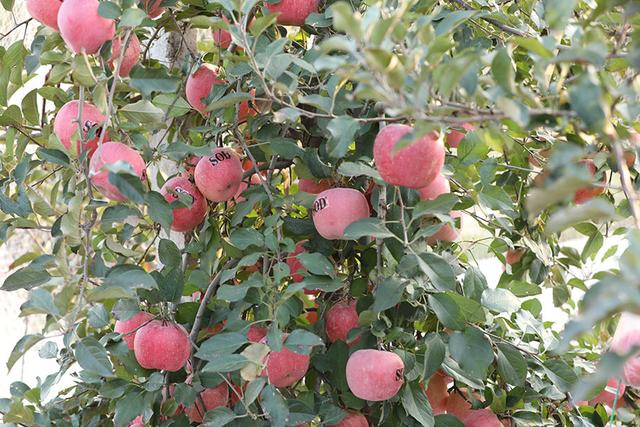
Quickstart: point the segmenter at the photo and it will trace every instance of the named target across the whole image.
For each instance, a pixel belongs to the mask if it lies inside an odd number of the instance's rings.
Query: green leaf
[[[166,266],[170,268],[177,268],[181,265],[182,259],[181,253],[177,246],[173,241],[166,239],[161,239],[158,246],[158,254],[161,262]]]
[[[450,338],[449,345],[449,349],[454,360],[456,360],[465,373],[473,377],[478,379],[486,377],[487,368],[493,362],[494,356],[490,342],[481,331],[474,328],[466,328],[464,332],[453,332]]]
[[[130,7],[125,9],[123,14],[120,20],[119,27],[129,27],[134,28],[142,24],[142,23],[148,15],[145,11],[139,8],[134,8]]]
[[[122,194],[125,197],[133,202],[141,204],[144,202],[144,195],[145,191],[140,178],[136,175],[126,172],[109,172],[108,178],[110,183],[116,187]]]
[[[439,255],[434,253],[423,253],[417,256],[415,255],[408,255],[408,257],[416,260],[421,271],[429,278],[435,289],[443,291],[451,290],[455,289],[455,275],[451,266],[446,260]]]
[[[512,313],[518,311],[520,307],[520,300],[508,290],[499,288],[494,289],[488,288],[482,293],[481,302],[483,306],[493,311],[501,313]]]
[[[374,295],[375,299],[372,309],[377,312],[381,312],[390,308],[399,303],[402,298],[406,283],[394,277],[390,277],[385,279],[376,286]]]
[[[341,175],[350,177],[367,176],[373,178],[374,180],[381,181],[382,179],[380,175],[376,169],[364,163],[358,162],[342,162],[338,168],[338,173]]]
[[[441,366],[444,360],[446,353],[445,345],[439,335],[435,333],[431,333],[424,339],[425,349],[422,374],[422,379],[425,380],[431,377]]]
[[[429,307],[433,310],[440,322],[446,327],[456,330],[460,330],[464,328],[464,317],[460,308],[449,294],[442,293],[436,293],[428,296]]]
[[[99,329],[105,327],[109,324],[109,315],[105,308],[103,304],[96,304],[89,309],[87,316],[90,325],[94,328]]]
[[[308,331],[301,329],[296,329],[289,334],[284,344],[287,348],[299,354],[309,354],[314,346],[320,346],[324,345],[322,339],[316,335]]]
[[[162,123],[165,115],[163,111],[148,100],[141,100],[132,104],[128,104],[119,110],[123,116],[136,125],[156,125]]]
[[[223,333],[220,333],[208,339],[201,344],[196,354],[197,357],[206,360],[210,361],[220,357],[226,357],[226,355],[232,353],[248,342],[248,340],[245,334],[237,332],[227,332]]]
[[[548,235],[560,232],[573,225],[588,221],[600,222],[610,221],[617,218],[615,207],[608,201],[602,198],[594,198],[583,204],[574,206],[565,207],[554,212],[547,221],[545,232]]]
[[[285,427],[287,419],[289,415],[289,409],[284,398],[276,388],[272,385],[268,383],[264,388],[260,394],[262,406],[265,413],[270,422],[272,427]]]
[[[357,240],[363,237],[380,238],[385,238],[396,237],[385,225],[379,218],[364,218],[350,224],[345,230],[344,235],[345,239]]]
[[[321,254],[316,252],[312,253],[304,252],[297,255],[297,257],[306,269],[311,273],[317,275],[323,275],[333,277],[335,277],[335,269],[334,265],[330,262],[328,258]]]
[[[159,94],[154,97],[152,101],[154,105],[162,110],[168,117],[172,118],[179,117],[189,112],[191,108],[187,101],[182,97],[177,94]]]
[[[544,18],[550,28],[557,30],[564,30],[567,24],[567,22],[571,17],[573,13],[573,10],[576,4],[576,0],[564,0],[559,2],[554,0],[544,0]]]
[[[138,90],[148,98],[152,92],[176,93],[177,91],[180,80],[176,77],[170,76],[165,68],[146,68],[139,66],[133,68],[130,74],[130,83],[132,87]]]
[[[51,275],[41,267],[40,268],[28,266],[20,269],[8,276],[0,289],[4,291],[14,291],[20,289],[24,289],[29,290],[46,283],[51,279]]]
[[[457,155],[462,164],[468,166],[486,158],[489,151],[489,148],[485,142],[485,138],[481,138],[481,135],[484,136],[486,135],[476,131],[474,132],[468,132],[465,137],[460,142],[457,148]]]
[[[98,13],[101,17],[114,20],[118,19],[121,16],[122,12],[121,8],[115,3],[110,1],[101,1],[98,8]]]
[[[140,415],[141,409],[145,406],[142,391],[131,391],[126,394],[116,402],[114,420],[115,424],[124,426],[129,424],[136,416]]]
[[[566,392],[570,391],[572,386],[577,382],[578,378],[574,370],[562,360],[556,359],[549,359],[544,362],[543,366],[547,374],[556,386],[561,392]]]
[[[221,427],[233,421],[237,417],[232,410],[226,407],[218,407],[211,410],[207,411],[204,418],[204,427]]]
[[[106,377],[112,377],[113,367],[104,346],[97,340],[91,336],[88,336],[77,342],[75,350],[75,357],[81,367],[86,370],[100,375]]]
[[[145,200],[148,207],[148,211],[149,215],[153,220],[161,225],[163,229],[167,231],[170,230],[173,219],[173,209],[171,206],[161,194],[155,191],[150,191],[144,195]]]
[[[405,385],[401,396],[402,405],[407,413],[410,415],[423,426],[430,427],[434,425],[434,419],[431,407],[424,391],[417,382],[413,382]]]
[[[510,344],[504,343],[497,343],[497,364],[498,372],[507,383],[516,386],[524,386],[527,374],[527,364],[523,356],[520,351]]]
[[[10,371],[17,361],[31,348],[46,337],[40,334],[24,335],[15,345],[7,361],[7,371]]]
[[[327,142],[327,150],[330,157],[338,159],[344,157],[347,153],[350,145],[353,141],[355,135],[359,128],[358,122],[350,116],[341,116],[331,120],[327,125],[327,130],[330,132],[331,136]]]
[[[569,95],[572,108],[584,122],[590,130],[596,131],[601,130],[604,124],[606,119],[603,105],[602,90],[595,78],[590,74],[584,74],[581,75],[569,89]]]
[[[495,82],[504,90],[506,94],[512,94],[515,90],[515,70],[510,56],[505,47],[497,50],[491,65],[491,70]]]
[[[240,228],[233,231],[230,236],[230,240],[232,244],[240,250],[244,250],[253,245],[253,246],[262,247],[264,244],[264,240],[263,236],[259,232],[254,229],[244,228]]]
[[[207,363],[203,368],[203,372],[221,372],[219,373],[232,372],[238,370],[246,366],[250,361],[244,356],[240,354],[230,354],[223,357],[217,357]]]
[[[446,414],[440,414],[435,417],[435,427],[464,427],[464,424],[456,417],[452,415]]]

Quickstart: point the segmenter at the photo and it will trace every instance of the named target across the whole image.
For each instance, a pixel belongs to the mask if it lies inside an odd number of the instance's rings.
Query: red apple
[[[124,144],[117,142],[106,142],[99,147],[91,158],[89,166],[89,176],[93,185],[106,197],[115,201],[125,201],[126,199],[114,185],[109,182],[109,171],[103,168],[108,165],[114,165],[119,162],[123,162],[129,165],[136,175],[142,180],[145,175],[145,162],[138,152]]]
[[[296,353],[283,346],[281,351],[275,352],[273,351],[269,353],[265,361],[265,366],[262,375],[268,377],[269,383],[279,388],[284,388],[293,385],[304,377],[309,368],[310,356]],[[286,336],[283,336],[283,345],[286,341]]]
[[[58,31],[59,30],[57,20],[58,12],[62,4],[62,0],[26,0],[26,7],[29,15],[33,18],[46,26]]]
[[[74,53],[83,53],[92,54],[97,53],[101,46],[107,41],[112,39],[115,34],[115,20],[104,18],[98,14],[98,8],[101,3],[97,0],[64,0],[58,12],[58,24],[60,33],[66,44]]]
[[[222,29],[215,29],[211,31],[214,44],[217,48],[222,49],[227,49],[231,43],[232,39],[230,32],[226,30]],[[225,17],[221,17],[225,22],[229,23],[228,19]]]
[[[280,0],[277,4],[264,2],[266,7],[270,13],[279,13],[277,20],[277,24],[288,26],[304,26],[307,17],[311,14],[318,11],[318,0]]]
[[[525,252],[525,248],[521,248],[515,249],[509,249],[506,254],[506,264],[511,265],[512,265],[520,261],[523,256]]]
[[[448,133],[446,134],[445,141],[451,148],[457,148],[457,147],[468,131],[474,130],[474,126],[470,123],[464,123],[459,127],[455,126],[459,129],[454,128],[450,128]]]
[[[437,232],[427,238],[427,243],[430,245],[434,245],[438,242],[452,242],[458,239],[460,230],[452,228],[452,226],[448,224],[444,224]],[[462,227],[462,212],[458,211],[453,211],[449,213],[453,219],[460,218],[460,222]]]
[[[188,360],[191,354],[191,345],[188,334],[184,327],[176,323],[158,320],[154,320],[139,329],[134,338],[134,352],[136,359],[141,366],[148,369],[154,369],[170,371],[177,371],[181,369]]]
[[[471,411],[471,404],[458,392],[452,392],[449,396],[446,402],[446,413],[454,416],[463,421]]]
[[[634,346],[640,346],[640,316],[632,313],[624,312],[621,316],[614,335],[610,345],[610,350],[622,355],[627,354]],[[626,360],[624,365],[622,378],[625,385],[633,387],[640,387],[640,353]]]
[[[424,187],[419,189],[418,190],[421,200],[433,200],[440,196],[440,195],[450,193],[450,185],[448,179],[441,174],[438,174],[434,180],[431,183]]]
[[[78,127],[77,119],[80,102],[77,100],[72,100],[63,105],[57,113],[54,120],[53,132],[58,138],[67,150],[70,150],[72,141],[75,133],[76,141],[76,150],[79,155],[81,148],[80,136],[76,134]],[[82,108],[83,139],[86,139],[88,134],[92,128],[96,128],[95,136],[91,140],[85,141],[83,148],[87,150],[90,157],[96,151],[102,128],[106,118],[95,105],[84,101]],[[105,138],[108,142],[108,133]]]
[[[599,403],[601,403],[609,407],[609,408],[613,408],[616,397],[616,391],[618,391],[618,395],[616,404],[616,408],[624,407],[624,400],[623,395],[625,391],[626,387],[624,384],[620,383],[618,390],[618,385],[619,381],[615,378],[611,378],[607,383],[605,389],[594,398],[589,403],[594,406]]]
[[[202,423],[205,413],[218,407],[226,406],[229,401],[229,388],[225,381],[214,388],[208,388],[201,392],[195,403],[185,409],[185,412],[191,422]]]
[[[286,258],[286,262],[289,268],[292,279],[294,283],[298,283],[302,281],[304,277],[301,273],[307,272],[304,266],[297,256],[298,255],[306,251],[304,246],[309,240],[302,240],[296,244],[294,252],[288,254]]]
[[[342,420],[336,424],[329,425],[326,427],[369,427],[369,423],[366,418],[362,414],[353,412],[348,412],[346,416]]]
[[[312,216],[315,227],[319,234],[326,239],[331,240],[343,239],[345,229],[354,222],[370,216],[369,206],[366,199],[362,193],[354,189],[348,188],[334,188],[322,192],[318,195],[313,204],[312,211]]]
[[[134,346],[134,339],[138,329],[145,324],[155,318],[153,315],[147,312],[140,311],[130,318],[126,320],[118,320],[115,324],[114,331],[123,335],[122,339],[126,342],[129,349],[133,350]]]
[[[504,427],[497,416],[489,409],[481,409],[479,410],[471,410],[462,421],[466,427]]]
[[[197,187],[204,196],[210,201],[219,202],[227,201],[233,198],[237,192],[242,180],[243,172],[240,160],[233,150],[225,147],[221,148],[215,148],[211,156],[202,158],[196,166],[194,173],[195,182]]]
[[[204,112],[208,106],[202,101],[207,98],[215,85],[224,85],[226,82],[218,78],[219,68],[216,66],[209,64],[203,64],[197,71],[188,77],[186,85],[186,94],[187,100],[192,107],[200,112]]]
[[[132,33],[120,67],[119,74],[120,77],[124,77],[128,76],[132,68],[138,63],[141,50],[141,46],[138,38],[135,33]],[[120,57],[123,40],[117,37],[112,42],[112,53],[108,62],[110,67],[115,70],[116,66],[116,62]]]
[[[329,189],[330,189],[333,184],[332,180],[328,179],[314,180],[315,179],[300,178],[298,181],[298,187],[300,192],[304,192],[312,194],[317,194]]]
[[[200,156],[190,155],[183,160],[183,165],[185,169],[185,172],[181,175],[184,177],[192,180],[195,168],[202,157]]]
[[[334,342],[340,340],[347,342],[347,337],[351,329],[357,328],[359,324],[359,317],[356,308],[356,300],[347,301],[343,300],[333,305],[325,314],[325,332],[330,342]],[[349,345],[358,343],[360,339],[359,337],[348,343]]]
[[[428,381],[428,385],[426,390],[426,394],[432,409],[434,415],[442,414],[446,412],[446,405],[449,395],[448,390],[449,384],[453,380],[439,369]]]
[[[592,186],[583,188],[576,191],[574,197],[574,202],[577,204],[582,204],[586,202],[594,197],[603,193],[605,189],[601,186]],[[584,159],[578,163],[585,165],[592,176],[596,176],[595,175],[597,169],[595,164],[592,159]],[[606,183],[606,177],[602,182],[603,184]]]
[[[177,193],[183,194],[191,198],[192,203],[190,207],[179,207],[173,209],[173,220],[171,228],[176,231],[181,232],[189,232],[194,230],[205,219],[207,212],[207,204],[204,198],[198,189],[187,179],[183,177],[174,177],[166,182],[160,191],[167,202],[172,203],[179,200]]]
[[[238,109],[238,119],[240,123],[246,122],[249,116],[254,117],[260,112],[256,103],[254,99],[256,93],[255,89],[251,89],[249,92],[252,98],[248,100],[244,100],[240,102]]]
[[[247,333],[247,337],[250,342],[258,343],[259,342],[265,337],[268,331],[267,328],[259,326],[255,324],[251,325]]]
[[[355,396],[368,401],[381,401],[389,399],[397,394],[404,381],[404,365],[402,359],[396,354],[392,352],[368,349],[363,349],[352,353],[347,362],[346,369],[346,377],[349,388]]]
[[[138,416],[128,424],[128,427],[144,427],[144,424],[142,416]]]
[[[443,144],[436,133],[432,132],[421,137],[414,141],[409,145],[399,150],[394,149],[397,142],[405,135],[413,130],[410,126],[399,124],[391,124],[381,129],[375,139],[374,144],[374,159],[376,166],[384,181],[390,184],[417,189],[422,188],[430,184],[440,173],[444,164],[445,152]]]
[[[144,0],[144,4],[143,8],[148,14],[151,18],[155,18],[159,16],[163,13],[164,9],[161,5],[162,0]]]

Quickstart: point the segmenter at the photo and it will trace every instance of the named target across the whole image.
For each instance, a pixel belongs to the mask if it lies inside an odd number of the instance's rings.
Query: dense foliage
[[[625,356],[605,352],[619,312],[640,310],[640,215],[636,163],[640,49],[640,9],[637,2],[620,0],[387,0],[322,2],[301,27],[276,25],[276,16],[259,0],[162,0],[163,11],[153,20],[135,0],[101,1],[99,15],[116,21],[119,50],[108,40],[96,54],[73,54],[58,32],[41,25],[30,47],[23,40],[0,48],[0,238],[3,242],[24,228],[48,233],[52,244],[20,255],[1,290],[29,290],[21,315],[46,315],[42,333],[27,335],[16,344],[8,367],[36,345],[41,357],[58,360],[59,372],[44,373],[39,385],[13,384],[10,398],[0,400],[4,422],[33,426],[126,426],[139,415],[146,425],[188,426],[186,410],[202,400],[199,391],[229,385],[230,403],[207,412],[203,422],[210,426],[335,425],[349,412],[363,413],[373,426],[461,426],[451,412],[434,411],[424,391],[430,379],[445,374],[452,379],[448,393],[479,409],[487,407],[507,425],[603,426],[611,418],[633,424],[637,394],[630,386],[617,398],[626,405],[611,416],[600,402],[585,403],[620,373]],[[456,148],[449,140],[443,172],[450,181],[451,193],[423,201],[417,190],[384,183],[373,161],[374,140],[380,129],[391,124],[409,124],[414,129],[394,146],[397,151],[435,130],[442,144],[454,129],[466,133]],[[172,175],[191,176],[194,156],[210,156],[214,147],[231,147],[244,161],[246,190],[229,202],[209,202],[206,218],[193,232],[172,232],[172,208],[191,207],[196,201],[175,191],[172,206],[159,190]],[[143,156],[146,178],[120,162],[108,169],[104,181],[119,191],[124,201],[109,200],[88,182],[93,175],[87,150],[68,149],[54,133],[53,120],[61,106],[74,99],[93,103],[107,118],[104,127],[93,123],[73,135],[70,143],[120,141]],[[114,326],[141,311],[183,325],[192,340],[192,359],[175,373],[143,368]],[[361,191],[371,204],[371,216],[349,225],[344,239],[327,240],[318,235],[312,219],[313,194],[298,190],[301,177]],[[380,402],[364,401],[352,394],[344,371],[350,353],[365,348],[395,352],[404,364],[401,389],[394,397]],[[261,375],[265,355],[286,349],[312,358],[303,380],[281,387]],[[203,63],[215,64],[220,81],[206,97],[206,112],[194,110],[186,100],[185,81]],[[349,344],[329,338],[325,326],[328,310],[337,303],[355,300],[359,326],[348,333]],[[573,317],[561,334],[540,320],[542,288],[553,288],[553,302]],[[489,288],[473,254],[487,252],[506,264],[497,288]],[[476,223],[485,233],[475,240],[433,241],[443,224],[457,228]],[[178,58],[159,58],[149,46],[166,32],[172,34]],[[27,93],[19,105],[8,105],[9,97],[45,68],[45,85]],[[139,61],[126,76],[114,77],[130,44],[140,42]],[[588,237],[582,251],[563,246],[560,236],[574,231]],[[599,272],[583,268],[621,253],[619,268]],[[246,335],[250,325],[267,328],[263,342],[251,342]],[[74,375],[74,386],[57,392],[56,385],[65,375]],[[604,244],[614,235],[624,236],[620,248]],[[297,271],[291,271],[293,253],[298,244]],[[221,30],[231,33],[231,43],[221,43]],[[200,32],[196,46],[190,42],[195,28]],[[1,0],[9,12],[14,0]]]

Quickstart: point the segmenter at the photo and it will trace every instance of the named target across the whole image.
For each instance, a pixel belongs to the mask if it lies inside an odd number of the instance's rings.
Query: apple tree
[[[266,0],[25,0],[31,17],[10,31],[35,30],[34,38],[0,46],[0,238],[3,244],[26,230],[46,236],[47,244],[19,254],[0,290],[29,292],[20,314],[44,318],[43,329],[16,342],[7,366],[10,370],[29,350],[58,363],[56,372],[42,372],[37,384],[14,383],[0,410],[6,424],[30,426],[370,426],[602,426],[609,422],[631,425],[638,414],[640,323],[633,313],[640,311],[640,195],[638,191],[640,8],[633,0],[374,0],[370,1]],[[495,284],[483,274],[481,258],[498,258],[505,269]],[[551,303],[572,320],[562,326],[542,316]],[[26,3],[1,0],[6,14]],[[585,236],[579,248],[567,244],[566,236]]]

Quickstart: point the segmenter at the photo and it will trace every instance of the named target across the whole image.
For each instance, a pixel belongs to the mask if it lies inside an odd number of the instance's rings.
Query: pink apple
[[[464,419],[462,420],[465,426],[466,427],[504,427],[500,420],[491,410],[487,409],[482,409],[478,410],[470,410]]]
[[[440,369],[428,380],[428,385],[426,390],[426,394],[432,409],[434,415],[442,414],[446,412],[446,405],[449,395],[448,390],[450,381],[452,383],[452,378],[443,373]]]
[[[264,327],[259,326],[255,324],[251,325],[247,333],[247,339],[251,342],[257,343],[261,341],[266,335],[268,330]]]
[[[89,169],[89,176],[93,185],[106,197],[115,201],[126,201],[125,197],[109,180],[109,171],[104,167],[109,165],[113,166],[119,162],[123,162],[129,165],[136,175],[142,180],[145,175],[145,162],[138,152],[124,144],[117,142],[106,142],[96,150],[90,160]]]
[[[307,251],[304,246],[309,240],[302,240],[296,244],[294,252],[288,254],[286,258],[286,262],[290,270],[291,277],[294,283],[298,283],[302,281],[304,277],[301,273],[307,272],[304,266],[297,256],[302,253]]]
[[[602,186],[590,186],[576,190],[574,197],[574,202],[577,204],[582,204],[595,197],[603,193],[606,189]],[[591,176],[595,176],[597,169],[596,165],[592,159],[585,159],[578,162],[586,166]],[[601,182],[602,184],[606,184],[606,175]]]
[[[134,338],[134,354],[139,364],[144,368],[171,371],[177,371],[181,369],[188,360],[191,354],[191,345],[188,334],[184,327],[176,323],[166,321],[154,320],[139,329]]]
[[[201,392],[195,403],[185,409],[185,412],[191,422],[202,423],[205,413],[218,407],[226,406],[229,401],[229,388],[226,382],[223,382],[214,388],[208,388]]]
[[[293,385],[304,377],[309,368],[310,360],[310,356],[296,353],[283,346],[280,352],[273,351],[269,353],[265,361],[265,366],[262,375],[268,377],[269,383],[279,388],[284,388]],[[283,338],[283,345],[286,341],[286,334]]]
[[[319,234],[326,239],[331,240],[336,240],[344,238],[344,232],[347,227],[354,222],[370,216],[369,206],[366,199],[362,193],[354,189],[348,188],[334,188],[321,192],[315,200],[312,207],[312,216],[315,227]]]
[[[621,316],[614,335],[610,345],[611,352],[612,351],[625,356],[634,346],[640,346],[640,316],[632,313],[624,312]],[[622,378],[625,385],[633,387],[640,387],[640,353],[626,360],[624,365]]]
[[[436,233],[432,235],[427,238],[427,243],[430,245],[434,245],[438,242],[452,242],[458,239],[460,230],[454,228],[448,224],[444,224]],[[453,211],[449,213],[453,219],[460,218],[460,222],[462,227],[462,212],[458,211]]]
[[[209,201],[220,202],[231,200],[237,192],[242,180],[243,172],[241,161],[235,152],[228,148],[225,147],[221,148],[215,148],[211,156],[202,158],[196,166],[194,173],[195,184],[200,191]]]
[[[348,335],[351,330],[358,327],[359,323],[359,317],[356,308],[356,300],[348,301],[344,300],[336,303],[325,313],[325,331],[330,342],[334,342],[340,340],[347,342]],[[348,343],[349,345],[358,343],[360,339],[359,337]]]
[[[203,101],[208,97],[215,85],[224,85],[226,82],[218,78],[219,71],[218,67],[210,64],[204,64],[194,73],[188,77],[186,85],[186,94],[187,100],[192,107],[198,111],[203,112],[206,110],[207,106]]]
[[[601,403],[609,407],[609,408],[613,408],[616,397],[616,391],[618,391],[618,395],[616,404],[616,408],[624,407],[624,400],[623,395],[625,391],[626,387],[624,384],[620,383],[618,390],[618,385],[619,381],[615,378],[611,378],[607,383],[605,389],[601,392],[594,398],[589,403],[594,406],[599,403]]]
[[[318,180],[303,178],[299,178],[298,183],[298,188],[300,192],[304,192],[312,194],[317,194],[329,189],[330,189],[333,184],[332,180],[328,179],[324,179]]]
[[[391,124],[381,129],[375,139],[374,144],[374,159],[377,169],[386,183],[417,189],[422,188],[430,184],[440,173],[444,164],[445,152],[442,142],[434,132],[425,135],[412,142],[407,146],[399,150],[395,150],[396,143],[405,135],[413,131],[410,126],[399,124]]]
[[[53,132],[68,151],[70,150],[74,133],[76,140],[76,150],[79,155],[81,148],[80,135],[76,134],[78,126],[77,120],[80,103],[78,100],[72,100],[63,105],[57,113],[54,120]],[[102,128],[106,118],[97,107],[90,103],[84,101],[82,110],[83,134],[83,139],[85,139],[92,128],[96,129],[95,135],[91,140],[85,141],[84,148],[88,151],[88,155],[92,156],[96,149],[99,141]],[[105,138],[108,142],[108,133]]]
[[[434,200],[441,195],[444,194],[450,193],[450,186],[449,182],[447,178],[441,174],[438,174],[434,180],[426,186],[422,188],[418,189],[419,194],[421,200]]]
[[[362,414],[353,412],[348,412],[346,416],[342,420],[336,424],[329,425],[326,427],[369,427],[369,423],[366,418]]]
[[[178,193],[190,197],[192,203],[190,207],[179,207],[173,209],[173,222],[171,228],[176,231],[181,232],[189,232],[194,230],[205,219],[207,212],[207,204],[204,198],[198,189],[187,179],[183,177],[175,177],[168,180],[164,185],[160,191],[165,198],[165,200],[171,204],[179,200]]]
[[[100,3],[98,0],[64,0],[58,12],[58,23],[60,34],[69,48],[76,53],[83,53],[92,54],[97,53],[101,46],[107,41],[112,39],[115,34],[115,20],[104,18],[99,15],[98,10]]]
[[[147,12],[148,14],[151,18],[155,18],[159,16],[163,13],[164,9],[160,6],[162,1],[163,0],[144,0],[144,8]]]
[[[277,24],[288,26],[303,26],[308,16],[313,13],[318,11],[318,0],[280,0],[277,4],[264,2],[266,7],[270,13],[279,13],[277,20]]]
[[[467,131],[471,131],[474,130],[474,126],[470,123],[463,123],[460,127],[456,126],[455,128],[451,128],[446,135],[445,140],[446,144],[447,144],[452,148],[457,148],[462,139],[466,136]]]
[[[142,416],[138,416],[128,424],[128,427],[144,427],[144,424]]]
[[[119,72],[119,77],[124,77],[128,76],[132,68],[138,63],[141,51],[141,46],[138,38],[135,33],[132,33],[126,50],[123,59]],[[120,57],[123,40],[117,37],[112,42],[112,53],[108,62],[110,67],[115,70],[116,66],[116,62]]]
[[[58,31],[58,25],[57,20],[58,12],[62,4],[62,0],[26,0],[26,7],[30,16],[44,25]]]
[[[458,392],[452,392],[447,399],[446,404],[446,413],[454,416],[463,421],[471,411],[471,404]]]
[[[138,329],[153,319],[153,315],[147,312],[140,311],[129,319],[116,321],[114,331],[123,335],[123,341],[126,342],[129,349],[133,350],[134,346],[134,339]]]
[[[368,349],[363,349],[352,353],[347,362],[346,369],[346,377],[349,388],[355,396],[368,401],[381,401],[389,399],[397,394],[404,381],[404,365],[402,359],[396,354],[392,352]]]

